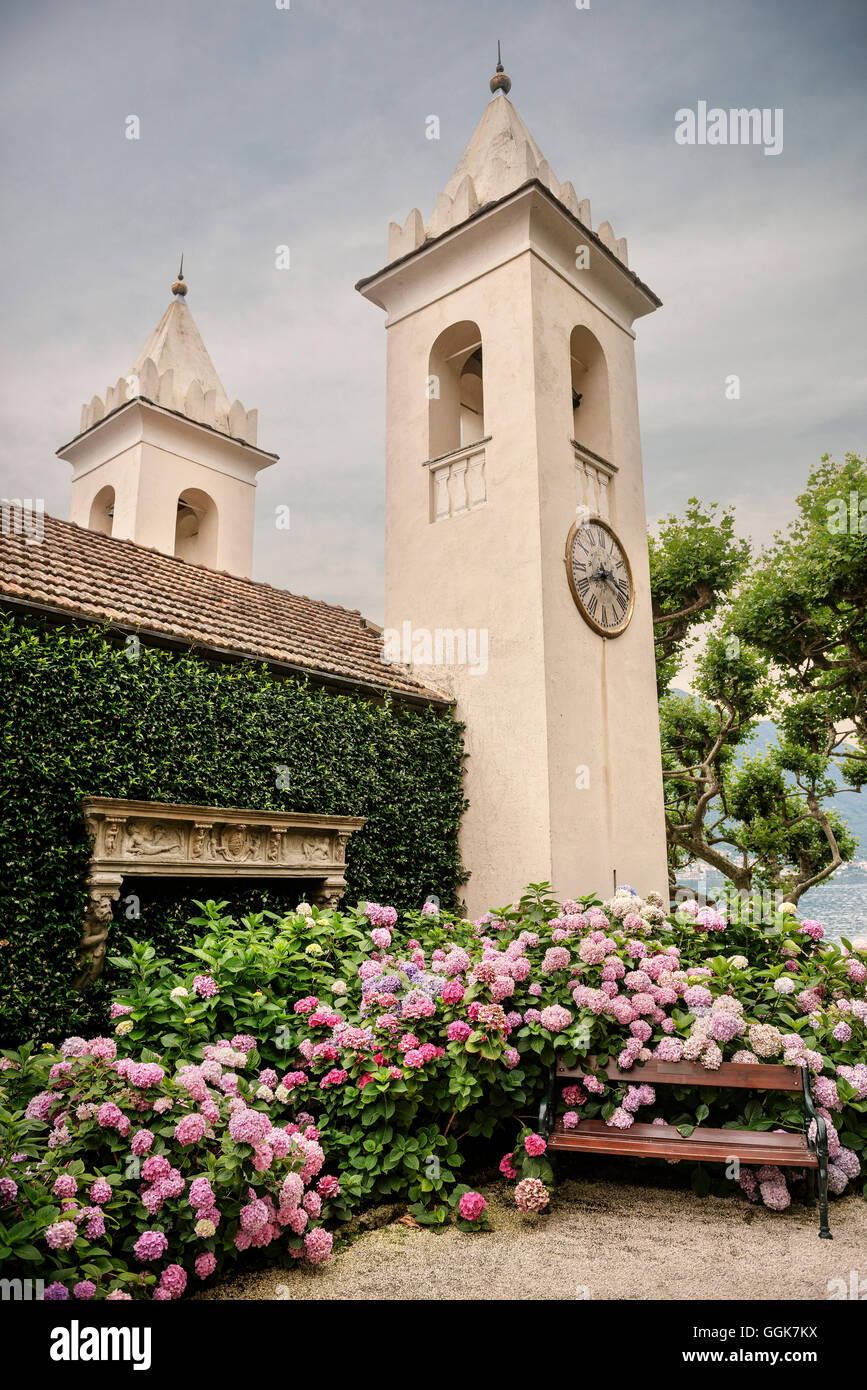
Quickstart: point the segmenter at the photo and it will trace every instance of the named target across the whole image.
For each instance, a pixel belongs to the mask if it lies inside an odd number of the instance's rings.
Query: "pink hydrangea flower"
[[[592,965],[599,965],[604,961],[608,951],[607,944],[603,941],[594,940],[590,937],[585,937],[581,942],[578,948],[578,955],[585,964]]]
[[[457,980],[451,980],[444,985],[441,997],[443,1002],[447,1004],[453,1004],[462,1002],[465,994],[465,989]]]
[[[810,919],[804,919],[801,923],[799,931],[808,936],[815,941],[821,940],[824,936],[824,928],[818,921]]]
[[[161,1155],[152,1155],[145,1160],[142,1169],[142,1177],[147,1182],[155,1182],[168,1175],[171,1169],[171,1165],[168,1159]],[[90,1194],[93,1195],[93,1189]]]
[[[188,1114],[178,1121],[174,1130],[174,1137],[177,1142],[184,1146],[199,1142],[204,1136],[207,1126],[204,1117],[199,1114]]]
[[[255,1147],[264,1141],[271,1127],[267,1115],[246,1107],[235,1112],[229,1123],[229,1135],[236,1143],[249,1143]]]
[[[557,1033],[566,1028],[572,1021],[572,1013],[567,1009],[557,1004],[541,1009],[541,1023],[543,1027],[552,1032]]]
[[[287,1223],[295,1235],[303,1235],[308,1223],[309,1219],[308,1213],[301,1207],[290,1209],[287,1215]]]
[[[395,908],[390,906],[384,906],[373,903],[366,903],[364,907],[365,913],[373,926],[389,928],[393,927],[397,921],[397,912]]]
[[[617,1107],[611,1115],[606,1121],[607,1126],[619,1129],[626,1129],[632,1126],[634,1122],[633,1116],[624,1107]]]
[[[546,951],[541,968],[544,973],[550,973],[569,968],[571,961],[570,951],[564,947],[551,947]]]
[[[46,1242],[52,1250],[69,1250],[72,1246],[77,1235],[77,1231],[74,1222],[67,1220],[60,1220],[47,1227],[45,1234]]]
[[[332,1068],[320,1082],[320,1089],[327,1089],[334,1086],[342,1085],[348,1079],[348,1073],[345,1069]]]
[[[188,1197],[189,1205],[196,1211],[202,1208],[212,1206],[216,1199],[211,1185],[208,1179],[200,1176],[191,1181]]]
[[[129,1062],[125,1074],[128,1082],[140,1089],[148,1089],[160,1084],[165,1076],[165,1069],[158,1064],[152,1062],[144,1063]]]
[[[476,1192],[468,1192],[463,1194],[459,1202],[459,1214],[463,1219],[471,1222],[479,1220],[487,1209],[487,1203],[483,1196]]]
[[[99,1106],[97,1114],[97,1122],[100,1128],[117,1128],[122,1122],[124,1118],[123,1113],[117,1105],[111,1102],[106,1102]]]
[[[307,1257],[314,1264],[320,1263],[329,1258],[333,1243],[332,1234],[321,1227],[307,1233],[304,1237],[304,1244]]]
[[[164,1233],[158,1230],[146,1230],[139,1237],[133,1247],[133,1252],[137,1260],[142,1263],[155,1261],[161,1258],[168,1246],[168,1241]]]
[[[168,1293],[170,1299],[177,1299],[181,1297],[186,1287],[187,1281],[186,1273],[179,1264],[169,1264],[162,1273],[160,1279],[160,1288]]]
[[[535,1178],[525,1178],[515,1187],[515,1202],[519,1209],[528,1212],[540,1212],[549,1204],[550,1195],[547,1189],[541,1181]]]

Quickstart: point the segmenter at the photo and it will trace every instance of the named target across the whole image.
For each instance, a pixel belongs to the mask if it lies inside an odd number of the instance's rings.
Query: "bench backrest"
[[[801,1092],[803,1084],[800,1067],[782,1064],[723,1062],[716,1070],[710,1070],[697,1063],[663,1061],[654,1058],[642,1063],[638,1062],[629,1070],[621,1070],[615,1061],[609,1060],[603,1070],[610,1080],[630,1082],[727,1088],[738,1088]],[[598,1070],[595,1057],[589,1057],[584,1067],[568,1068],[558,1061],[556,1072],[558,1079],[574,1078],[579,1081],[585,1074]]]

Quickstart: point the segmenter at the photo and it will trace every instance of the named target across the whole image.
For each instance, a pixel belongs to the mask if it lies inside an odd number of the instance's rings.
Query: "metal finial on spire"
[[[181,253],[180,267],[177,280],[171,285],[172,293],[177,297],[182,299],[188,293],[188,288],[183,278],[183,253]]]
[[[511,88],[511,79],[505,74],[501,58],[501,53],[500,42],[498,39],[498,56],[495,76],[490,79],[490,91],[495,94],[499,91],[502,91],[504,95],[508,94]]]

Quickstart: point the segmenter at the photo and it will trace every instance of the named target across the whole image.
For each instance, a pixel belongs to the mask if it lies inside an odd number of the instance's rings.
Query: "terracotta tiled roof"
[[[127,540],[115,539],[45,515],[43,541],[28,544],[25,535],[0,535],[0,597],[26,606],[48,608],[198,647],[286,664],[323,677],[375,689],[389,689],[421,700],[442,702],[446,697],[427,688],[404,668],[385,664],[380,660],[381,642],[376,629],[365,626],[360,613],[186,562]]]

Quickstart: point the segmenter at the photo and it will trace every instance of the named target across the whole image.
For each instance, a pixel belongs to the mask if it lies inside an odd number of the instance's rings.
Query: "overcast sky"
[[[183,249],[190,307],[228,393],[260,411],[259,443],[282,458],[261,477],[257,503],[256,578],[383,616],[384,315],[354,292],[354,282],[385,263],[388,225],[418,205],[426,219],[484,109],[499,37],[514,102],[559,179],[591,199],[594,227],[607,218],[629,242],[630,265],[664,300],[664,308],[636,325],[648,517],[679,509],[691,494],[737,505],[740,531],[763,540],[787,520],[810,465],[825,451],[865,450],[867,271],[865,201],[867,6],[863,0],[594,0],[583,11],[570,0],[327,0],[293,0],[286,11],[270,0],[138,0],[137,4],[4,0],[0,137],[5,167],[0,496],[43,496],[49,513],[68,516],[70,469],[53,452],[78,431],[80,404],[127,373],[164,309]],[[776,158],[753,147],[683,147],[674,141],[675,112],[703,100],[711,106],[784,109],[784,149]],[[292,530],[276,531],[273,514],[281,502],[292,508]],[[725,377],[741,376],[741,400],[725,400]],[[275,247],[291,247],[291,270],[275,269]],[[440,117],[440,141],[424,137],[430,114]],[[140,118],[140,140],[124,138],[129,115]]]

